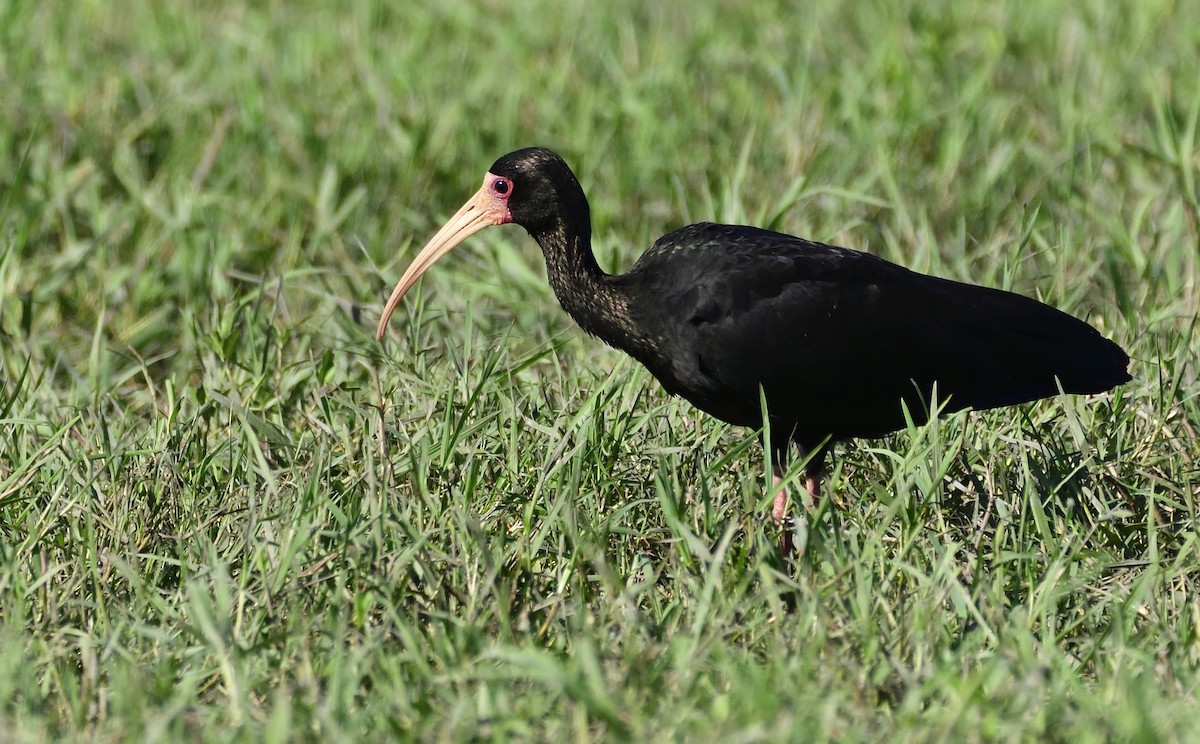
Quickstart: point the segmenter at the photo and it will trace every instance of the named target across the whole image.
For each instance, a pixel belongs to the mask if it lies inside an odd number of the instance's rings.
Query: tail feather
[[[1060,389],[1065,393],[1090,394],[1104,392],[1131,379],[1127,369],[1130,359],[1121,347],[1104,337],[1090,325],[1054,308],[1021,295],[982,288],[971,299],[972,309],[962,314],[958,337],[970,339],[971,349],[963,349],[977,360],[962,378],[961,402],[976,408],[988,408],[1014,404],[1053,395]]]

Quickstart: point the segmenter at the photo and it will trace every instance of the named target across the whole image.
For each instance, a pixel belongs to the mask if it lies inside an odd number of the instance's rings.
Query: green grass
[[[1200,243],[1200,5],[1186,2],[845,2],[593,3],[575,0],[320,3],[0,2],[0,739],[126,741],[596,740],[1179,741],[1200,739],[1200,559],[1196,316]],[[917,269],[1032,294],[1091,322],[1131,352],[1135,381],[1111,394],[948,418],[928,427],[838,448],[826,506],[807,523],[807,557],[787,573],[776,562],[758,436],[725,426],[666,396],[641,367],[576,330],[549,293],[536,246],[516,227],[486,232],[437,267],[408,298],[383,346],[370,338],[383,298],[417,248],[472,191],[495,156],[534,142],[563,152],[590,194],[601,264],[623,271],[658,234],[700,218],[750,222],[870,251]]]

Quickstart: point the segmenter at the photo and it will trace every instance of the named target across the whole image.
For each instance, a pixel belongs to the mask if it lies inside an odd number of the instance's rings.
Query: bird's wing
[[[1125,353],[1082,321],[1023,296],[919,274],[871,255],[752,228],[699,224],[665,237],[653,248],[645,270],[663,281],[654,294],[659,321],[673,327],[659,334],[671,340],[677,387],[711,400],[739,400],[742,407],[756,403],[761,386],[773,411],[790,422],[805,420],[841,436],[868,435],[902,427],[901,398],[917,409],[927,405],[935,381],[939,400],[949,400],[952,409],[1006,405],[1055,394],[1059,380],[1066,391],[1095,392],[1127,379]]]

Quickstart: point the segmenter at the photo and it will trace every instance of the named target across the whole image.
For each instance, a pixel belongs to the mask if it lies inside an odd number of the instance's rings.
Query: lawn
[[[1097,2],[663,2],[548,0],[330,3],[0,0],[0,739],[118,741],[628,740],[633,741],[1200,741],[1200,464],[1196,320],[1200,295],[1200,4],[1165,0]],[[600,265],[623,272],[658,235],[694,220],[741,221],[871,252],[923,272],[1024,292],[1087,320],[1130,352],[1134,381],[1110,393],[954,416],[886,438],[838,446],[823,507],[806,521],[804,558],[789,568],[778,562],[760,433],[727,426],[668,396],[637,363],[585,336],[554,302],[537,246],[516,226],[484,232],[440,264],[407,297],[382,345],[372,335],[384,298],[417,249],[473,191],[496,156],[531,143],[561,151],[590,195]]]

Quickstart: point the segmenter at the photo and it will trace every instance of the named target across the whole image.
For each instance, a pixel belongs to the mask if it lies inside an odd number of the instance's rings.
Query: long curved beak
[[[485,180],[484,186],[442,227],[417,255],[404,273],[392,292],[385,306],[376,331],[376,341],[382,340],[389,320],[405,294],[420,277],[441,258],[466,239],[486,227],[512,222],[506,203],[492,194],[488,189],[489,183]]]

